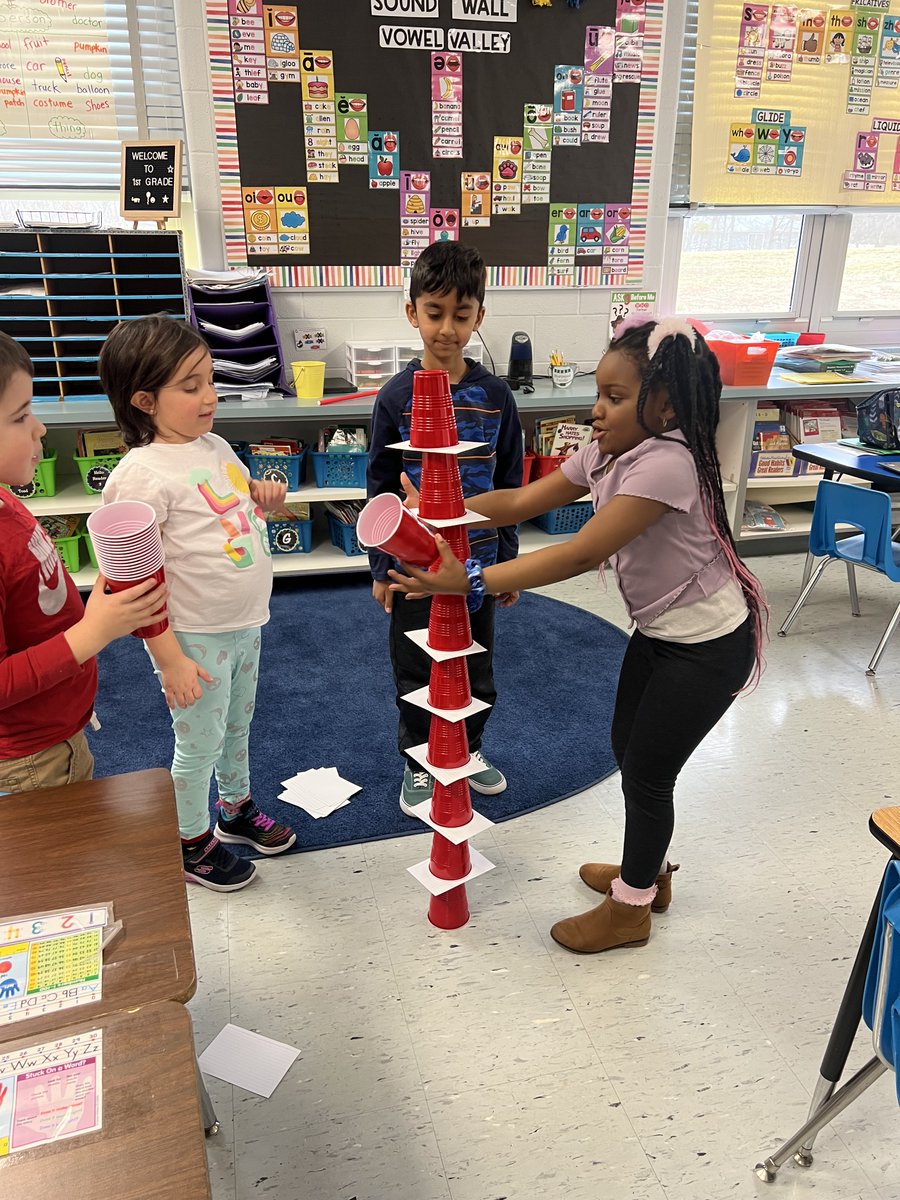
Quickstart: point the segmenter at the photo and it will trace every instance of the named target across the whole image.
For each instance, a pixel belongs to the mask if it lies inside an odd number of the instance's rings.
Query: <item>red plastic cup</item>
[[[442,534],[449,545],[456,558],[464,563],[470,556],[470,549],[468,533],[465,525],[458,525],[442,530]]]
[[[154,587],[165,582],[165,566],[160,566],[157,570],[146,574],[139,579],[121,580],[115,580],[107,577],[107,584],[111,592],[121,592],[133,587],[147,579],[154,579]],[[141,639],[153,638],[165,632],[169,627],[168,618],[163,615],[162,619],[150,625],[132,631],[132,636]],[[166,612],[163,607],[155,615]]]
[[[463,650],[472,645],[472,636],[465,596],[453,596],[435,595],[432,600],[428,626],[427,645],[434,650]]]
[[[410,432],[410,443],[412,447],[422,449],[451,446],[457,444],[458,436],[453,407],[448,373],[444,371],[420,371],[415,372],[413,380],[413,399]]]
[[[468,841],[456,845],[440,834],[436,832],[433,839],[429,868],[432,874],[438,878],[447,880],[462,879],[471,871],[471,862]]]
[[[431,818],[438,824],[450,828],[455,828],[468,824],[473,815],[470,786],[467,779],[463,778],[449,785],[445,785],[435,780],[430,813]]]
[[[465,885],[460,885],[438,896],[432,896],[430,901],[428,915],[429,922],[436,927],[445,930],[452,930],[460,928],[468,922],[470,916]]]
[[[156,524],[155,510],[150,505],[140,501],[119,501],[105,504],[90,514],[88,524],[93,539],[103,540],[108,537],[118,540],[131,535],[138,535],[152,529]]]
[[[425,452],[423,456],[422,471],[419,492],[419,516],[425,519],[450,519],[464,516],[466,511],[461,486],[458,463],[454,455],[438,454]]]
[[[430,674],[428,700],[434,707],[448,710],[463,709],[471,702],[471,693],[468,669],[465,656],[446,660],[433,662]]]
[[[164,564],[163,544],[154,509],[148,504],[138,501],[125,501],[106,504],[90,514],[87,523],[99,570],[106,578],[128,586],[150,577]]]
[[[464,766],[470,759],[466,726],[464,720],[452,722],[432,714],[429,732],[427,759],[435,767],[453,769]]]
[[[393,494],[386,494],[373,498],[364,508],[357,519],[356,532],[357,538],[361,545],[379,549],[402,561],[427,567],[438,558],[434,536],[404,505],[400,498]]]

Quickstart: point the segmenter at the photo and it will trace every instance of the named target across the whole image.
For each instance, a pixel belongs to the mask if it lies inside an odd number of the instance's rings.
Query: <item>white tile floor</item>
[[[863,618],[850,618],[843,572],[833,566],[786,641],[773,635],[799,588],[800,556],[752,559],[769,592],[774,618],[768,670],[757,693],[740,700],[684,771],[679,787],[675,901],[668,915],[656,918],[649,946],[590,958],[570,955],[548,939],[550,923],[595,903],[576,875],[581,861],[618,856],[622,833],[618,777],[566,801],[494,829],[476,842],[498,868],[469,887],[472,921],[456,933],[438,932],[426,922],[426,896],[404,869],[427,853],[428,839],[401,839],[260,863],[260,881],[232,898],[189,889],[200,983],[192,1008],[200,1050],[228,1020],[301,1047],[301,1056],[269,1101],[209,1080],[223,1129],[208,1145],[215,1200],[273,1196],[283,1200],[718,1200],[815,1196],[816,1200],[900,1200],[897,1102],[890,1073],[819,1137],[813,1169],[788,1164],[770,1187],[756,1180],[752,1167],[803,1121],[824,1044],[886,857],[866,828],[871,809],[900,802],[894,779],[900,697],[900,635],[873,680],[863,670],[899,593],[878,576],[860,579]],[[546,591],[621,624],[622,604],[585,577]],[[871,1056],[861,1032],[850,1065]],[[488,747],[502,767],[502,747]]]

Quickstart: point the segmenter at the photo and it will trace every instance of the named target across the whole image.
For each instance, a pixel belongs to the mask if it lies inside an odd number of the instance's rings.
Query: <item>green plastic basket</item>
[[[18,486],[6,485],[13,494],[23,499],[29,499],[35,497],[53,497],[56,493],[56,476],[57,450],[50,450],[37,466],[33,479],[29,484]]]
[[[87,552],[90,563],[94,569],[98,569],[98,565],[89,531],[85,528],[81,533]]]
[[[78,467],[85,492],[91,495],[102,492],[111,472],[124,456],[120,454],[108,454],[96,456],[73,456],[74,460]]]
[[[54,543],[64,565],[69,573],[73,574],[79,570],[80,564],[80,548],[82,540],[80,532],[70,536],[54,539]]]

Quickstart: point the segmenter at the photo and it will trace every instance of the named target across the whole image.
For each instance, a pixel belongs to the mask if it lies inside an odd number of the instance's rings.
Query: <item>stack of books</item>
[[[76,435],[76,454],[80,457],[94,457],[115,454],[125,454],[127,449],[123,441],[121,432],[117,429],[102,429],[98,430],[79,430]]]

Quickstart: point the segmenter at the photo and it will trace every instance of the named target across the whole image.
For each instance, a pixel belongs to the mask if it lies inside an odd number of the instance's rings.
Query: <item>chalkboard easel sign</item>
[[[134,221],[154,220],[161,229],[169,217],[179,217],[181,209],[181,177],[183,142],[179,139],[122,142],[120,189],[120,212],[123,218]]]

